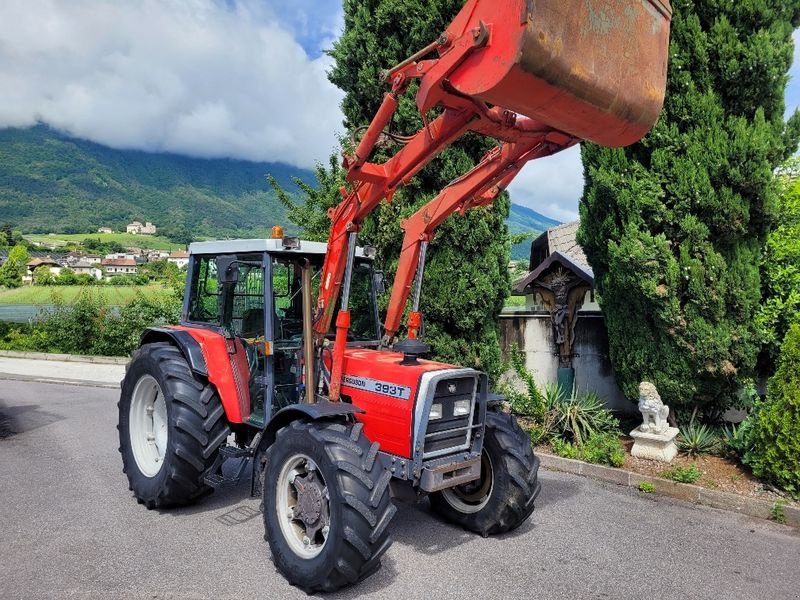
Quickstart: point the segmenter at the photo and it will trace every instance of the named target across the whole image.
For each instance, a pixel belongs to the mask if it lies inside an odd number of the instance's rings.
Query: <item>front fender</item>
[[[252,464],[251,495],[260,496],[263,485],[262,474],[266,451],[274,442],[278,431],[283,427],[298,419],[313,421],[326,419],[345,418],[355,414],[364,413],[365,411],[348,403],[338,402],[321,401],[313,404],[292,404],[275,413],[265,428],[254,453]]]

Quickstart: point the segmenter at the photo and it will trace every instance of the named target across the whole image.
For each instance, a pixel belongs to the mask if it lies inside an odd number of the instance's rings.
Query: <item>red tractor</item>
[[[119,431],[124,469],[135,497],[150,509],[189,503],[218,487],[238,482],[249,464],[253,494],[262,496],[266,534],[277,569],[292,583],[308,591],[331,591],[374,573],[390,543],[388,524],[395,512],[389,491],[403,483],[430,499],[433,510],[446,519],[485,536],[512,530],[530,517],[539,488],[538,463],[526,434],[490,393],[486,375],[478,371],[419,358],[429,350],[418,338],[422,319],[419,306],[426,249],[436,227],[450,214],[490,204],[527,161],[558,152],[585,139],[613,147],[638,141],[654,124],[663,102],[671,9],[668,0],[470,0],[439,39],[385,74],[391,89],[353,154],[344,158],[350,189],[342,189],[342,202],[332,211],[328,244],[285,237],[279,229],[268,239],[192,243],[181,325],[147,329],[128,367],[119,404]],[[382,274],[374,269],[370,249],[355,246],[363,219],[448,145],[467,132],[490,136],[499,142],[473,169],[456,180],[401,225],[406,234],[385,320],[380,324],[376,298],[383,288]],[[367,162],[411,80],[419,80],[416,101],[424,124],[391,159],[381,164]],[[412,287],[414,292],[405,340],[395,338]],[[226,460],[236,458],[239,468],[223,470]]]

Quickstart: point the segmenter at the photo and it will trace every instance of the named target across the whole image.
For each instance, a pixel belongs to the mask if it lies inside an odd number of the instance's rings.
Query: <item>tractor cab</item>
[[[312,319],[304,320],[304,302],[311,306],[318,293],[320,274],[325,255],[326,244],[285,237],[269,239],[200,242],[189,245],[190,256],[181,325],[188,328],[204,328],[223,335],[231,364],[231,375],[238,394],[241,422],[260,429],[281,408],[301,402],[306,395],[304,322],[311,326]],[[348,340],[349,345],[375,347],[381,342],[376,297],[382,289],[382,274],[374,270],[372,260],[359,247],[353,269],[351,301],[354,316]],[[307,287],[303,286],[303,276],[306,271],[311,284]]]

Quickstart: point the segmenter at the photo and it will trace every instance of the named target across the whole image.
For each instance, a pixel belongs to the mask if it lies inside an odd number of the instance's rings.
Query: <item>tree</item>
[[[5,224],[0,227],[0,248],[4,248],[12,246],[14,242],[14,238],[12,229],[9,224]]]
[[[10,251],[7,261],[0,269],[0,287],[16,288],[21,286],[22,282],[22,278],[25,274],[29,257],[26,247],[22,244],[17,244]]]
[[[743,457],[744,462],[753,469],[754,474],[775,483],[796,498],[800,498],[800,371],[797,367],[800,357],[800,322],[790,328],[782,344],[776,373],[769,381],[768,392],[766,401],[757,403],[754,413],[749,419],[752,423],[748,437],[750,449]]]
[[[776,215],[776,227],[768,236],[762,268],[762,279],[763,301],[757,312],[756,319],[764,349],[760,363],[761,370],[769,374],[773,371],[778,354],[778,347],[792,323],[800,319],[800,159],[793,158],[780,173],[780,190]]]
[[[505,220],[511,207],[507,194],[503,194],[490,209],[473,209],[464,216],[452,216],[438,229],[428,251],[421,308],[425,316],[426,338],[438,359],[482,368],[492,374],[499,369],[500,355],[496,319],[509,292],[508,266],[510,247]],[[344,0],[345,28],[330,54],[337,61],[328,78],[346,92],[342,106],[347,130],[352,131],[369,123],[388,88],[379,77],[380,72],[397,64],[438,37],[463,5],[463,0],[434,0],[423,5],[415,0]],[[443,152],[408,185],[393,196],[391,204],[382,204],[365,223],[358,241],[378,248],[378,261],[391,277],[395,271],[402,238],[401,219],[409,216],[453,179],[470,169],[492,143],[476,136],[468,136]],[[344,181],[342,172],[333,157],[329,166],[319,165],[316,170],[320,188],[316,189],[297,181],[305,196],[304,204],[295,206],[282,194],[290,209],[290,219],[301,227],[305,235],[325,240],[329,223],[324,211],[340,201],[339,187]],[[392,126],[394,132],[405,135],[416,132],[422,124],[413,100],[416,87],[412,85],[408,93],[402,98]],[[397,150],[397,146],[378,150],[371,159],[380,163]]]
[[[665,402],[676,408],[699,407],[711,415],[723,408],[742,378],[753,370],[759,345],[753,320],[760,300],[759,265],[761,250],[770,227],[776,192],[773,170],[796,149],[800,124],[798,113],[784,123],[784,94],[793,55],[792,32],[800,23],[800,0],[741,0],[733,3],[714,0],[675,0],[665,109],[655,129],[640,143],[625,149],[604,149],[585,143],[582,152],[587,181],[580,207],[581,219],[579,238],[592,265],[609,332],[611,357],[618,381],[626,395],[634,399],[638,382],[644,379],[655,382]]]

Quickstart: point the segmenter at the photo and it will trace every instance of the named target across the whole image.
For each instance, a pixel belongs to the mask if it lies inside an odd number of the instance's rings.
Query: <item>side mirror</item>
[[[216,257],[217,275],[219,284],[237,283],[239,279],[239,267],[237,263],[237,257],[230,255],[224,255]]]
[[[375,291],[377,295],[381,295],[385,293],[386,289],[385,276],[382,271],[373,271],[373,279]]]

